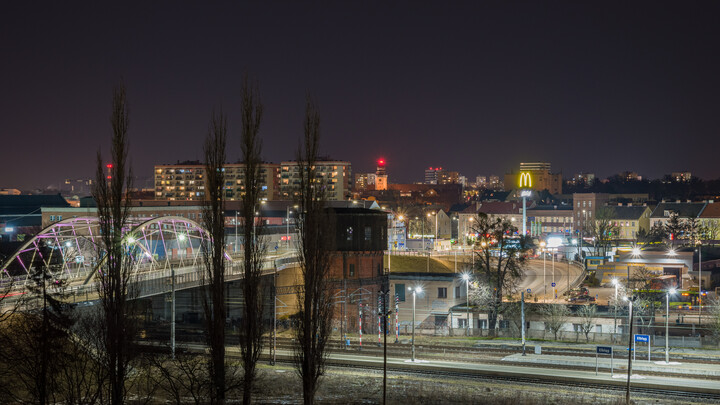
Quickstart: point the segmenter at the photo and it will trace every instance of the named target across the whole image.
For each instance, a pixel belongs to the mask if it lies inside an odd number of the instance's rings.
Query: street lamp
[[[547,302],[546,291],[546,263],[545,250],[546,242],[541,240],[540,244],[543,256],[543,285],[544,289],[543,290],[543,294],[544,302]]]
[[[675,288],[670,288],[666,293],[666,327],[665,352],[666,364],[669,364],[669,308],[669,304],[670,294],[674,295],[676,292]]]
[[[416,295],[422,292],[422,287],[418,286],[415,288],[407,288],[412,291],[413,300],[412,325],[412,337],[411,341],[412,345],[411,353],[411,362],[415,362],[415,336],[416,302]]]
[[[286,207],[286,244],[288,251],[290,248],[289,228],[289,221],[290,217],[289,217],[292,212],[290,209],[290,205],[289,205],[287,206]]]
[[[470,276],[467,272],[462,275],[462,279],[466,281],[466,315],[467,319],[466,328],[466,335],[469,336],[469,327],[470,323],[469,312],[469,282]]]
[[[618,293],[618,289],[619,281],[615,278],[613,278],[612,283],[614,285],[615,289],[615,299],[613,307],[614,307],[614,324],[613,335],[614,337],[617,333],[617,309]]]
[[[698,276],[698,301],[699,299],[698,306],[698,325],[702,324],[702,298],[703,294],[702,289],[702,261],[701,244],[702,243],[698,242],[698,259],[699,264],[698,271],[699,271]]]
[[[554,251],[555,250],[551,249],[551,252],[553,252],[552,257],[552,281],[554,285],[555,283],[555,258]],[[553,295],[557,300],[556,292],[556,288],[558,287],[553,287]],[[569,272],[568,274],[568,279],[569,277]]]

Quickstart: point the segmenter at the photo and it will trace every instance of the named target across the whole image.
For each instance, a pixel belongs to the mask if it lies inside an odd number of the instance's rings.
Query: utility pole
[[[273,305],[273,334],[272,357],[272,361],[271,365],[276,365],[276,354],[277,332],[277,263],[275,262],[273,277],[273,298],[274,296]]]
[[[175,285],[175,266],[171,264],[170,268],[171,270],[171,344],[172,358],[175,359],[176,339],[175,340],[176,334],[175,324],[176,322],[176,308]]]
[[[386,396],[387,374],[387,337],[388,317],[390,313],[389,308],[389,304],[388,300],[389,296],[389,287],[387,290],[382,292],[382,316],[384,320],[383,335],[384,333],[383,352],[383,404],[387,403],[386,402]]]
[[[636,297],[629,297],[629,322],[630,320],[629,327],[628,350],[628,372],[627,376],[626,397],[626,405],[630,405],[630,381],[632,373],[632,352],[631,354],[633,337],[632,331],[634,318],[633,320],[633,302]]]

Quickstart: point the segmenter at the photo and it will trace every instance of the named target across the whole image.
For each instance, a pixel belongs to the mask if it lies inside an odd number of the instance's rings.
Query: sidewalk
[[[627,345],[617,344],[581,343],[569,343],[549,341],[534,341],[528,340],[526,343],[526,352],[533,352],[535,346],[541,346],[542,349],[551,349],[555,351],[569,350],[586,352],[595,355],[597,346],[612,346],[614,351],[617,355],[626,357]],[[720,365],[720,350],[693,348],[675,348],[670,346],[670,361],[681,361],[686,358],[701,359],[712,361],[717,361]],[[510,348],[517,348],[518,352],[522,351],[522,346],[520,340],[491,340],[476,340],[472,347],[478,348],[489,347],[506,346]],[[664,346],[651,346],[652,353],[651,358],[654,360],[665,360],[664,356],[665,350]],[[638,344],[637,349],[638,350],[637,359],[647,359],[647,348],[646,344]]]
[[[693,375],[713,377],[720,377],[720,364],[692,363],[686,363],[670,360],[670,364],[664,364],[664,356],[657,356],[648,363],[647,358],[647,351],[644,352],[638,349],[636,360],[632,362],[633,373],[645,371],[660,373],[668,373],[684,375]],[[597,359],[590,357],[528,354],[524,356],[519,353],[504,357],[503,361],[514,363],[520,363],[537,365],[542,364],[595,368]],[[611,360],[610,355],[599,355],[597,362],[600,373],[606,373],[610,370]],[[616,358],[612,362],[616,374],[618,371],[627,372],[627,357]]]

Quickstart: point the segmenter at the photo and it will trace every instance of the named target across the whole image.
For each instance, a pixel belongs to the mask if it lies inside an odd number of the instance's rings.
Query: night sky
[[[653,178],[674,171],[689,170],[701,178],[719,177],[720,2],[603,2],[569,1],[376,2],[366,1],[216,3],[196,2],[33,2],[17,1],[0,5],[0,136],[3,152],[0,161],[0,187],[22,188],[45,187],[66,178],[88,178],[94,176],[95,152],[100,148],[107,156],[110,136],[109,116],[112,87],[122,79],[127,88],[130,110],[131,159],[136,176],[150,178],[154,164],[202,158],[202,144],[213,108],[223,108],[229,115],[229,161],[239,157],[239,94],[244,71],[258,80],[266,114],[261,128],[265,161],[293,160],[301,134],[306,92],[317,97],[322,120],[322,152],[332,158],[352,161],[354,172],[372,171],[377,157],[386,157],[391,182],[419,181],[428,165],[456,170],[474,180],[475,175],[503,174],[524,161],[547,161],[567,177],[580,170],[606,176],[628,169]]]

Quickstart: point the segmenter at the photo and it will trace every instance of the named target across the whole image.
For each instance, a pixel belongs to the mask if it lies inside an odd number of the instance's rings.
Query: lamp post
[[[289,222],[290,218],[289,216],[292,212],[290,209],[290,205],[289,205],[287,206],[286,207],[286,246],[289,251],[290,247],[289,228]]]
[[[699,302],[698,317],[698,325],[702,325],[702,267],[701,244],[702,243],[698,243],[698,254],[699,264],[698,287],[698,298]]]
[[[546,291],[546,263],[545,250],[546,242],[542,241],[540,244],[543,257],[543,296],[544,302],[547,302]]]
[[[555,267],[554,252],[551,248],[551,252],[553,252],[552,259],[552,281],[554,285],[555,283]],[[556,295],[555,290],[556,292],[556,287],[553,287],[553,295],[556,299],[557,298]],[[569,278],[569,275],[568,276]]]
[[[175,359],[176,343],[176,302],[175,279],[175,266],[170,265],[171,275],[171,330],[171,346],[172,358]]]
[[[465,280],[466,284],[466,315],[467,319],[466,328],[466,335],[469,336],[469,327],[470,323],[469,312],[469,282],[470,276],[466,273],[462,275],[462,279]]]
[[[665,341],[666,345],[665,350],[665,354],[666,364],[669,364],[669,307],[669,299],[671,294],[675,294],[676,291],[673,287],[666,292],[666,320],[665,324],[666,328],[665,334],[666,338]]]
[[[422,288],[418,286],[419,287],[413,288],[408,289],[412,291],[413,301],[412,324],[411,354],[411,361],[415,363],[415,336],[416,302],[416,295],[422,292]]]
[[[617,333],[617,311],[618,291],[618,287],[619,283],[617,279],[615,277],[612,281],[613,286],[614,284],[615,292],[615,298],[613,307],[614,309],[614,324],[613,335],[614,337]]]

